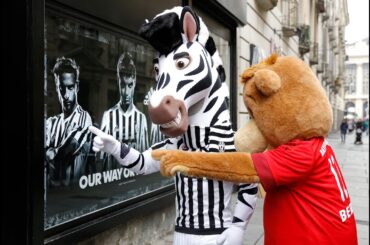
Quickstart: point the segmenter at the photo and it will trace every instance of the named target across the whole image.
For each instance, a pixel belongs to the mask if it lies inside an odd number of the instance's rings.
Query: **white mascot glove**
[[[93,143],[93,151],[96,152],[102,151],[112,155],[114,156],[118,156],[120,155],[121,147],[121,143],[112,136],[108,134],[105,133],[99,129],[93,126],[89,127],[90,132],[96,135],[94,138]]]
[[[232,223],[230,227],[223,232],[219,237],[216,242],[217,245],[243,245],[244,235],[245,230],[246,226],[246,222],[239,222],[235,223]]]

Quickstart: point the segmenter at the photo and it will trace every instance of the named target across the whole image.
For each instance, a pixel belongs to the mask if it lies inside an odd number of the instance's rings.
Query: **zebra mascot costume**
[[[118,141],[113,137],[93,127],[89,129],[95,134],[93,150],[98,151],[103,151],[114,156],[123,166],[139,174],[149,174],[160,170],[160,163],[151,157],[152,150],[159,149],[180,149],[188,151],[219,152],[230,152],[235,151],[233,139],[234,135],[232,128],[227,104],[228,88],[224,82],[225,78],[224,70],[213,40],[201,18],[196,15],[189,7],[176,7],[155,16],[153,20],[144,24],[139,30],[139,34],[151,44],[159,53],[158,58],[154,59],[154,69],[156,73],[156,85],[148,106],[149,115],[154,123],[160,125],[160,131],[169,137],[163,141],[155,144],[149,149],[141,153]],[[231,198],[234,184],[205,178],[193,178],[184,176],[179,173],[174,178],[176,189],[176,212],[174,244],[178,245],[189,244],[226,244],[235,245],[242,244],[244,231],[255,207],[257,196],[257,184],[238,184],[238,192],[237,201],[233,214],[231,208]]]

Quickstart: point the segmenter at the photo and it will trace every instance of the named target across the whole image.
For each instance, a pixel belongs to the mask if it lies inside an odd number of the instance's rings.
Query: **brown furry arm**
[[[156,150],[152,152],[152,157],[157,160],[160,160],[161,166],[161,174],[168,177],[173,175],[177,172],[181,172],[182,174],[194,177],[205,177],[210,179],[214,179],[240,183],[256,183],[260,181],[252,161],[251,154],[242,152],[224,153],[189,152],[177,150]]]

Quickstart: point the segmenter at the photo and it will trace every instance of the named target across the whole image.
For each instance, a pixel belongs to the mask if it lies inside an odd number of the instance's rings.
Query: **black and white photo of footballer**
[[[132,55],[128,52],[124,52],[118,59],[117,68],[117,76],[120,99],[118,103],[108,110],[104,112],[101,125],[101,130],[106,133],[111,135],[121,142],[139,151],[145,151],[149,146],[147,120],[145,114],[138,109],[134,104],[134,95],[136,83],[136,69]],[[104,162],[103,170],[109,170],[121,167],[113,157],[103,152],[100,157]]]
[[[91,144],[91,135],[87,128],[92,124],[91,117],[88,112],[83,109],[78,103],[79,79],[79,67],[72,58],[58,57],[53,69],[56,90],[62,111],[60,114],[47,118],[45,125],[45,158],[47,162],[48,178],[48,183],[49,187],[69,186],[74,183],[78,183],[79,178],[84,174],[88,154]]]

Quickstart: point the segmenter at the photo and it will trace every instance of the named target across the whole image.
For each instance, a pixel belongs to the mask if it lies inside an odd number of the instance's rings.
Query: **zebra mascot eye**
[[[176,68],[180,70],[185,69],[191,62],[191,61],[190,57],[184,57],[177,59],[175,62]]]
[[[156,76],[158,76],[159,72],[159,65],[158,64],[154,64],[153,71],[154,69],[155,75]]]

